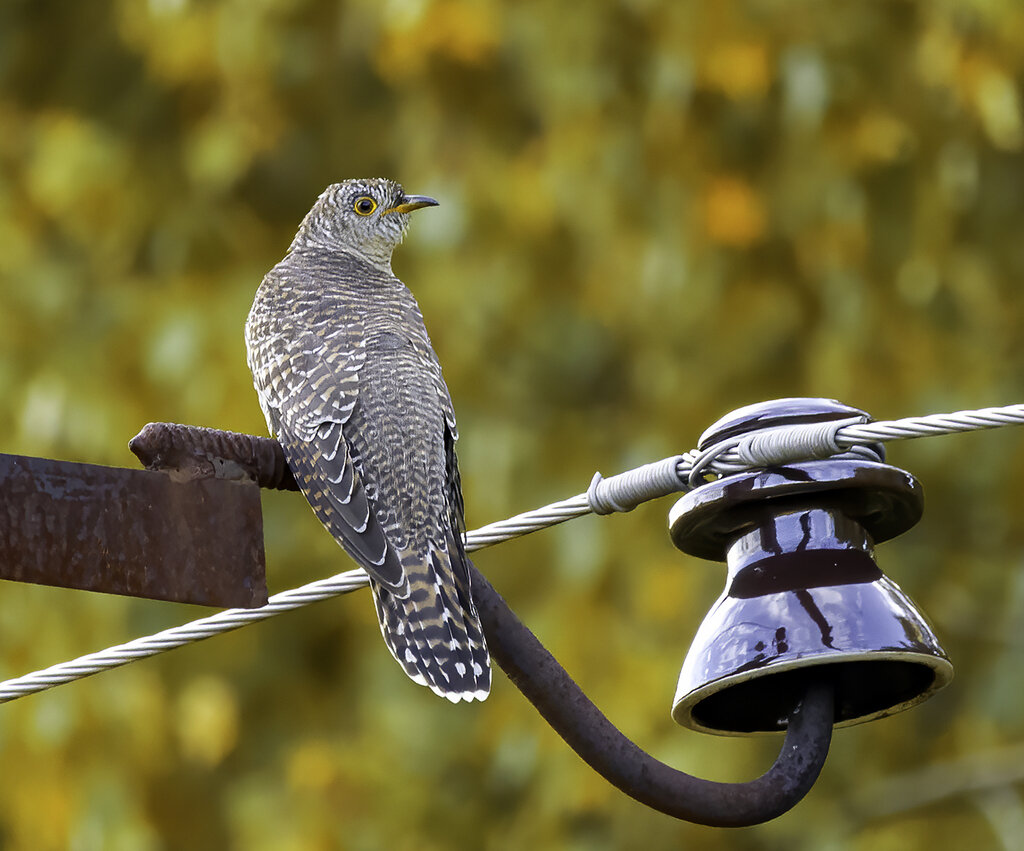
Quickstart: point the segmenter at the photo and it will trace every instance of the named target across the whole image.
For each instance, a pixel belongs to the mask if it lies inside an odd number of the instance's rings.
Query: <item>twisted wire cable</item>
[[[587,492],[471,531],[466,535],[466,550],[473,551],[586,515],[628,511],[646,501],[689,489],[709,475],[726,475],[750,469],[850,453],[873,460],[879,459],[869,445],[884,442],[1024,424],[1024,404],[867,423],[844,420],[772,429],[715,445],[707,451],[695,450],[606,478],[596,473]],[[0,704],[233,630],[317,602],[367,586],[367,574],[359,568],[273,595],[265,606],[255,609],[231,609],[0,683]],[[275,470],[274,482],[285,476],[285,484],[260,481],[264,486],[288,487],[286,471]],[[216,432],[217,445],[230,433]],[[268,448],[260,442],[261,452]]]
[[[719,475],[726,475],[751,469],[852,452],[868,460],[878,460],[869,454],[871,444],[996,428],[1024,424],[1024,404],[921,416],[888,421],[864,422],[842,420],[825,423],[803,424],[757,432],[715,445],[706,452],[694,451],[684,456],[692,471],[701,465],[703,471]],[[691,485],[700,484],[691,479]]]

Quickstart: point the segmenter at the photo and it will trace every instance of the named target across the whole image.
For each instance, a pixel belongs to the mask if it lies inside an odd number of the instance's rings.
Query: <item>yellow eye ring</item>
[[[360,196],[354,201],[353,206],[354,211],[359,215],[364,216],[370,216],[377,208],[377,202],[372,198],[368,196]]]

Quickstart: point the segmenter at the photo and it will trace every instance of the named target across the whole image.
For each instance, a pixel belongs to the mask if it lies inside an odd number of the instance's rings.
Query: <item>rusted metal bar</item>
[[[160,473],[0,454],[0,578],[25,582],[220,607],[256,607],[265,604],[267,597],[259,488],[252,485],[209,479],[179,485]]]
[[[812,682],[789,718],[785,740],[775,764],[761,777],[746,783],[718,783],[694,777],[652,758],[614,727],[530,631],[523,625],[483,575],[473,568],[473,591],[493,658],[551,726],[590,765],[615,786],[646,805],[678,818],[705,825],[737,827],[761,823],[784,813],[803,798],[817,779],[828,753],[834,715],[832,686]],[[174,447],[191,446],[201,460],[214,457],[251,466],[253,479],[266,482],[282,481],[280,470],[285,458],[279,446],[267,439],[235,434],[221,439],[220,433],[175,425],[168,431],[151,427],[147,452],[152,459],[172,458],[179,469],[196,467]],[[174,446],[163,446],[161,440],[175,440]]]
[[[209,478],[252,481],[264,488],[297,491],[298,487],[287,464],[280,444],[274,439],[227,431],[169,423],[148,423],[129,443],[129,448],[148,470],[165,472],[178,481],[188,481]]]

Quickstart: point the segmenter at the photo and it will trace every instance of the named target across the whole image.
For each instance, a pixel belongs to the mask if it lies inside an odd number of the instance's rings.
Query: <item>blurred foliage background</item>
[[[394,266],[419,297],[458,409],[469,527],[583,491],[596,468],[608,474],[691,448],[705,426],[736,406],[783,395],[825,395],[862,407],[881,419],[1024,401],[1024,117],[1024,6],[1012,0],[725,0],[715,3],[630,0],[567,4],[489,0],[97,0],[4,0],[0,5],[0,429],[3,451],[134,467],[126,442],[147,421],[168,420],[265,433],[243,352],[242,324],[260,277],[283,255],[300,220],[324,186],[345,177],[387,175],[443,204],[418,216]],[[453,707],[408,682],[386,652],[364,592],[0,708],[0,760],[9,768],[0,801],[0,846],[12,849],[485,849],[748,848],[879,849],[1020,847],[1024,812],[1017,785],[1024,729],[1024,432],[1010,429],[896,445],[889,457],[924,481],[929,506],[919,527],[880,550],[881,565],[925,608],[958,668],[954,684],[920,709],[838,733],[821,781],[797,810],[767,825],[729,833],[677,823],[623,797],[578,760],[499,673],[488,703]],[[665,500],[623,516],[587,519],[479,554],[476,562],[609,716],[643,746],[680,768],[717,779],[747,780],[769,765],[779,741],[705,738],[674,726],[667,711],[686,646],[724,579],[721,567],[681,557],[667,541]],[[202,615],[202,609],[5,583],[0,611],[0,676],[12,676]],[[351,567],[296,495],[265,495],[266,538],[273,591]]]

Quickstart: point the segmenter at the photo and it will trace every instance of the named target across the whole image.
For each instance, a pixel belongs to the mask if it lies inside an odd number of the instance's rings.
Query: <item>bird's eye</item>
[[[377,202],[369,196],[361,196],[355,200],[353,208],[356,213],[362,216],[369,216],[377,209]]]

